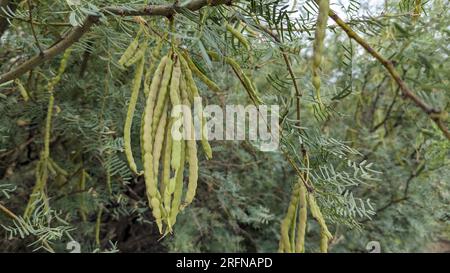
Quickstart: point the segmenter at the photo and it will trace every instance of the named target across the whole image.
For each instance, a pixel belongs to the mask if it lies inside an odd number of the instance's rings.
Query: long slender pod
[[[218,93],[222,91],[221,90],[217,85],[198,69],[194,62],[193,62],[189,56],[186,52],[183,52],[182,54],[185,59],[186,60],[188,65],[192,72],[193,73],[204,83],[213,91]]]
[[[29,99],[29,95],[26,89],[23,85],[19,79],[17,79],[13,82],[15,82],[18,88],[20,94],[25,102],[27,102]]]
[[[246,75],[238,63],[233,59],[229,57],[224,57],[224,61],[231,66],[234,72],[241,82],[246,91],[253,102],[258,105],[262,103],[262,101],[259,96],[255,87],[255,86],[248,76]],[[210,57],[216,61],[219,61],[220,59],[219,55],[215,52],[213,52],[209,51],[208,53]]]
[[[157,98],[153,114],[152,123],[152,138],[155,135],[158,124],[159,121],[163,112],[164,108],[168,95],[168,90],[169,84],[171,81],[172,74],[173,62],[170,58],[167,58],[167,62],[164,70],[163,79],[162,79]]]
[[[236,29],[231,25],[227,23],[226,26],[226,30],[232,34],[246,49],[248,52],[251,49],[250,44],[247,39],[243,36],[241,32]]]
[[[173,195],[169,217],[169,220],[172,227],[176,222],[176,218],[180,210],[180,206],[182,198],[183,186],[183,176],[185,165],[185,142],[181,142],[180,149],[180,158],[181,160],[178,172],[177,172],[174,180],[173,181],[174,188]]]
[[[138,172],[136,164],[132,153],[131,138],[131,128],[137,101],[139,94],[144,67],[145,61],[143,57],[141,57],[141,60],[136,69],[135,76],[133,82],[130,100],[128,107],[127,114],[124,127],[124,148],[126,157],[130,168],[135,174],[140,175],[142,174],[142,172]]]
[[[134,55],[128,60],[127,61],[124,65],[126,67],[128,67],[132,65],[138,61],[142,58],[145,57],[145,53],[148,45],[148,40],[145,40],[141,45],[140,47]]]
[[[181,103],[180,92],[179,87],[180,89],[180,84],[181,70],[179,62],[179,58],[177,58],[175,62],[174,68],[172,72],[172,78],[170,86],[170,99],[172,106],[172,112],[171,116],[174,120],[174,124],[181,119],[182,117],[181,113],[177,107],[180,107]],[[182,139],[172,139],[172,157],[171,164],[172,168],[176,171],[179,167],[180,163],[181,145]]]
[[[292,217],[292,221],[291,219],[289,230],[290,228],[289,236],[291,250],[290,248],[289,252],[291,253],[295,253],[296,245],[295,246],[296,238],[296,229],[298,210],[299,210],[298,205],[298,196],[297,199],[297,204],[295,208],[294,214]]]
[[[170,183],[170,167],[172,144],[172,138],[171,131],[173,120],[170,118],[166,128],[164,146],[163,157],[163,161],[162,182],[160,188],[160,190],[163,196],[163,202],[166,214],[170,216],[170,207],[171,199],[174,189],[175,185],[171,186]],[[168,223],[169,229],[171,224]],[[169,217],[166,218],[169,219]]]
[[[186,60],[182,55],[180,59],[181,64],[182,72],[186,81],[187,87],[187,91],[191,91],[193,98],[192,102],[193,104],[196,98],[201,99],[198,89],[193,78],[192,72],[189,67]],[[195,114],[197,119],[201,122],[200,126],[201,132],[201,141],[202,147],[208,159],[212,159],[212,150],[208,140],[207,132],[205,127],[206,123],[206,118],[203,116],[203,112],[197,107],[193,110],[196,110]]]
[[[316,96],[320,106],[322,107],[321,95],[320,94],[321,81],[319,73],[320,67],[323,57],[323,46],[326,33],[327,24],[329,8],[329,0],[316,0],[319,7],[319,11],[317,20],[316,24],[315,37],[313,48],[314,54],[313,52],[312,69],[313,76],[312,83],[316,91]]]
[[[80,197],[80,215],[83,222],[86,222],[87,220],[87,209],[85,203],[86,203],[85,199],[85,195],[81,194]],[[80,175],[79,187],[79,191],[82,193],[85,191],[86,187],[86,180],[87,174],[85,170],[83,169],[82,168]]]
[[[198,163],[196,142],[194,126],[192,121],[192,117],[190,109],[190,105],[187,94],[186,90],[186,86],[181,85],[181,92],[183,104],[189,107],[184,107],[183,115],[184,125],[184,129],[188,156],[189,172],[188,185],[184,203],[182,207],[184,208],[192,202],[195,196],[198,180]]]
[[[159,162],[163,148],[163,146],[167,121],[168,102],[166,99],[166,103],[164,107],[163,112],[156,130],[152,154],[153,152],[154,168],[155,178],[157,181],[158,177],[159,167]]]
[[[238,76],[247,92],[250,98],[258,105],[262,103],[262,101],[258,94],[255,86],[248,76],[244,73],[242,69],[236,61],[229,57],[226,57],[225,60],[233,69],[233,70],[237,76]]]
[[[135,54],[137,49],[138,49],[139,43],[139,39],[142,32],[142,28],[141,28],[133,40],[124,52],[118,62],[119,65],[122,66]]]
[[[319,207],[316,202],[315,198],[313,194],[308,194],[308,201],[310,208],[311,214],[313,217],[318,223],[320,227],[320,233],[321,237],[320,242],[320,248],[321,252],[326,253],[328,250],[328,244],[329,240],[331,240],[333,236],[332,235],[328,229],[324,218]]]
[[[307,220],[307,191],[305,186],[302,181],[298,182],[300,188],[299,189],[299,211],[298,220],[297,235],[295,245],[295,252],[298,253],[304,253],[305,251],[305,245],[304,247],[305,241],[306,226]]]
[[[33,211],[35,207],[35,202],[38,197],[38,193],[40,192],[45,195],[44,188],[46,186],[48,175],[48,161],[50,153],[50,139],[52,122],[54,103],[54,96],[53,91],[56,84],[60,81],[63,74],[67,66],[68,60],[72,52],[72,48],[68,48],[64,53],[59,66],[57,74],[49,81],[47,86],[49,95],[49,99],[46,120],[45,126],[44,141],[44,147],[40,154],[40,158],[38,164],[36,168],[36,182],[24,212],[24,217],[29,217]]]
[[[294,187],[293,192],[292,190],[291,198],[287,212],[281,224],[281,237],[282,243],[279,244],[283,246],[281,253],[282,252],[292,252],[293,248],[291,244],[291,240],[289,235],[289,231],[293,221],[295,222],[295,216],[298,205],[299,197],[298,199],[299,193],[299,187],[298,182]]]

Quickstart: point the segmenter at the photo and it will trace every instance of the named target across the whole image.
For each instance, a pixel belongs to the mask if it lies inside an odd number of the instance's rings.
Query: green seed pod
[[[57,172],[55,173],[65,176],[69,176],[69,173],[56,163],[53,159],[49,157],[49,165],[52,165],[53,169]]]
[[[180,61],[182,70],[182,74],[183,74],[186,82],[188,95],[193,97],[193,99],[190,99],[192,104],[195,98],[200,97],[198,90],[192,75],[192,72],[189,67],[185,58],[181,55]],[[202,111],[199,109],[197,109],[196,116],[201,122],[201,139],[202,147],[208,159],[212,159],[212,150],[208,141],[207,135],[206,131],[204,127],[206,124],[206,119],[203,115]]]
[[[181,104],[180,91],[180,84],[181,70],[179,60],[177,57],[172,74],[172,78],[170,86],[170,98],[172,106],[172,112],[175,108]],[[172,154],[171,165],[174,170],[178,170],[180,165],[181,145],[182,140],[173,140],[172,145]],[[175,116],[172,113],[172,117],[175,121],[181,118],[181,115]]]
[[[132,90],[130,100],[128,107],[127,114],[124,127],[124,147],[125,153],[129,166],[133,173],[141,176],[142,172],[138,172],[136,164],[132,153],[131,142],[131,128],[137,101],[139,95],[139,91],[144,68],[144,62],[145,64],[144,58],[141,57],[141,60],[136,70],[135,75],[133,82]]]
[[[284,253],[284,247],[283,240],[280,240],[279,243],[278,249],[278,253]]]
[[[52,118],[53,114],[54,102],[54,97],[53,93],[51,93],[49,99],[48,108],[47,112],[46,123],[44,139],[44,148],[43,155],[45,159],[49,158],[50,143],[51,125]]]
[[[262,103],[262,100],[260,99],[254,84],[253,83],[250,79],[244,72],[238,63],[233,59],[229,57],[224,57],[224,61],[231,66],[234,72],[239,79],[253,102],[258,105]],[[220,61],[220,58],[218,54],[214,52],[209,51],[208,53],[211,58],[216,61]]]
[[[70,56],[72,51],[72,48],[68,47],[70,48],[66,49],[60,63],[57,74],[49,81],[48,86],[48,92],[51,93],[52,93],[54,88],[59,81],[61,80],[62,74],[63,74],[65,70]]]
[[[139,39],[142,32],[142,28],[141,28],[134,39],[127,48],[122,55],[118,62],[119,65],[122,66],[131,58],[132,58],[138,48],[139,44]]]
[[[17,79],[13,82],[15,82],[17,86],[20,93],[20,94],[26,103],[29,99],[29,96],[27,91],[19,79]]]
[[[282,243],[280,244],[284,247],[282,252],[286,252],[290,253],[293,252],[293,248],[289,234],[289,231],[293,222],[295,222],[295,218],[297,211],[299,199],[299,186],[297,183],[294,187],[293,192],[292,190],[291,198],[287,212],[281,224],[281,237]]]
[[[247,51],[250,51],[251,47],[250,48],[250,44],[246,38],[237,30],[231,25],[227,23],[226,26],[227,31],[228,31],[245,47]]]
[[[72,49],[68,48],[65,52],[60,62],[60,65],[56,76],[51,79],[48,84],[49,99],[46,120],[44,138],[44,148],[40,155],[40,159],[37,165],[35,175],[36,179],[36,183],[31,194],[27,205],[24,214],[24,218],[28,218],[34,210],[35,206],[36,199],[40,194],[45,196],[46,194],[44,191],[47,182],[48,176],[48,171],[50,148],[50,144],[51,124],[53,113],[54,103],[54,99],[53,90],[55,86],[60,80],[66,68]],[[47,202],[44,206],[48,207]]]
[[[291,248],[289,252],[295,253],[296,246],[295,244],[296,238],[295,233],[296,235],[296,221],[298,213],[298,204],[299,202],[297,198],[297,203],[295,211],[290,224],[290,235],[289,233],[290,244]]]
[[[333,237],[331,233],[330,233],[328,229],[324,218],[316,202],[315,198],[313,194],[308,194],[308,201],[310,208],[311,214],[313,217],[318,223],[321,229],[320,233],[321,235],[320,247],[322,252],[326,253],[328,248],[328,243]]]
[[[194,126],[192,121],[192,117],[189,111],[185,110],[187,111],[183,111],[184,127],[185,134],[186,138],[186,144],[187,148],[189,169],[189,175],[188,186],[183,207],[183,208],[190,204],[194,199],[197,187],[198,177],[198,165],[197,150],[195,138],[195,133]],[[190,108],[190,106],[186,90],[181,87],[181,92],[183,104]]]
[[[163,144],[165,136],[166,125],[167,121],[168,101],[166,101],[165,107],[164,107],[162,115],[155,133],[155,138],[153,146],[153,153],[154,167],[155,179],[157,180],[159,169],[159,162],[161,155],[162,150],[163,148]]]
[[[162,234],[162,225],[163,227],[162,218],[163,215],[162,215],[160,198],[156,197],[152,197],[150,202],[151,204],[152,209],[152,213],[154,217],[158,227],[160,234]]]
[[[132,65],[141,59],[145,57],[145,53],[148,45],[148,41],[146,39],[143,44],[131,58],[125,62],[124,66],[127,67],[131,66]]]
[[[305,246],[304,248],[305,240],[306,227],[307,219],[307,196],[306,198],[307,191],[305,186],[300,179],[298,182],[300,188],[299,189],[299,217],[298,222],[297,235],[295,245],[295,252],[298,253],[304,253],[305,251]]]
[[[182,54],[192,72],[193,73],[213,91],[218,93],[221,92],[221,89],[211,80],[198,69],[194,62],[190,59],[189,55],[185,52],[182,53]]]
[[[179,212],[182,197],[183,185],[183,176],[185,164],[184,165],[185,151],[186,147],[184,142],[181,142],[181,148],[180,146],[181,154],[180,159],[182,159],[178,170],[176,173],[175,179],[173,181],[174,186],[173,197],[169,217],[169,221],[172,226],[176,223],[176,218]],[[172,178],[170,182],[171,184],[172,182]]]
[[[174,67],[172,73],[172,77],[170,85],[170,99],[173,107],[174,107],[181,104],[180,92],[179,87],[180,89],[181,70],[180,63],[180,58],[177,58],[175,62]]]
[[[162,181],[164,186],[167,186],[170,178],[170,162],[171,158],[172,140],[171,129],[173,122],[173,120],[168,117],[169,118],[165,131],[164,145],[163,158],[163,179]]]
[[[168,93],[168,87],[171,80],[171,76],[172,72],[173,64],[172,60],[169,58],[167,58],[167,62],[164,71],[163,78],[161,82],[155,108],[154,110],[152,124],[152,135],[153,137],[155,133],[165,105]]]
[[[242,69],[236,61],[229,57],[226,57],[225,60],[233,69],[233,70],[241,81],[249,96],[254,103],[258,105],[262,103],[262,101],[257,93],[255,86],[248,76],[244,73]]]
[[[48,161],[48,165],[47,163],[48,170],[50,174],[50,175],[55,176],[57,175],[57,173],[54,167],[51,163],[49,159]]]
[[[325,37],[329,10],[329,0],[315,0],[318,4],[319,8],[318,18],[317,18],[315,34],[315,39],[313,49],[314,50],[312,62],[312,69],[313,79],[312,83],[316,91],[316,96],[320,106],[323,105],[321,100],[320,91],[320,77],[319,72],[320,66],[322,62],[323,49],[323,45]]]
[[[150,205],[152,209],[152,213],[155,219],[160,233],[162,234],[163,227],[162,226],[162,214],[159,201],[160,197],[156,182],[154,178],[153,167],[153,157],[150,153],[146,153],[143,158],[144,166],[144,174],[147,193],[148,200]]]
[[[80,197],[80,215],[83,222],[85,222],[87,221],[87,217],[86,212],[87,214],[87,209],[85,205],[85,198],[83,194],[81,194]],[[81,192],[85,191],[86,187],[86,177],[87,175],[84,169],[82,169],[80,174],[79,191]]]

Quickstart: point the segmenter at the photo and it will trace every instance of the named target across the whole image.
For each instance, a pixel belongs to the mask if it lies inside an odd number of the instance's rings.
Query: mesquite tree
[[[77,241],[83,252],[116,251],[269,251],[292,252],[365,251],[368,241],[379,241],[383,251],[423,251],[429,249],[428,240],[448,240],[449,169],[450,137],[447,111],[449,107],[448,3],[439,0],[427,2],[408,0],[376,2],[352,0],[346,2],[322,0],[289,1],[283,0],[92,1],[78,0],[0,0],[0,251],[65,251]],[[215,105],[225,109],[230,105],[258,106],[279,105],[279,112],[269,132],[279,134],[277,150],[262,151],[258,140],[210,139],[205,131],[194,131],[196,119],[202,128],[213,118],[196,109],[200,106]],[[185,138],[176,139],[171,128],[181,121]]]

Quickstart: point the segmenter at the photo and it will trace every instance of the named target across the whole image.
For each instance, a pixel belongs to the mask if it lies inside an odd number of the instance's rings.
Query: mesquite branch
[[[84,34],[88,32],[93,25],[98,22],[99,16],[89,15],[85,20],[81,26],[75,27],[62,39],[52,46],[26,61],[12,70],[0,76],[0,84],[10,81],[22,75],[37,66],[51,59],[61,53],[81,38]],[[138,9],[132,10],[116,7],[107,7],[103,9],[104,15],[135,16],[161,16],[170,17],[183,9],[188,9],[192,11],[196,11],[203,7],[208,5],[212,6],[225,5],[223,4],[230,5],[232,0],[193,0],[183,6],[176,4],[148,5]]]
[[[414,93],[409,88],[403,80],[400,75],[395,68],[393,62],[389,60],[384,57],[372,47],[361,37],[357,33],[351,29],[351,27],[340,18],[334,11],[330,10],[329,13],[329,17],[333,19],[337,24],[340,27],[345,31],[350,38],[354,40],[359,44],[370,54],[378,60],[388,71],[391,76],[395,81],[398,85],[404,97],[409,99],[413,101],[415,105],[424,111],[436,124],[441,131],[442,131],[446,138],[450,140],[450,133],[448,129],[444,123],[447,115],[446,111],[441,111],[436,109],[429,105]]]

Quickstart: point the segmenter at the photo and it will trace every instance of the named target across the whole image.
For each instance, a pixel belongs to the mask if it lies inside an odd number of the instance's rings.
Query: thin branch
[[[22,75],[35,67],[51,59],[64,51],[69,47],[80,39],[85,33],[89,31],[92,26],[99,21],[99,16],[89,15],[85,20],[81,26],[74,27],[64,38],[52,46],[45,50],[43,50],[43,54],[39,54],[26,61],[14,69],[0,76],[0,84],[7,82],[21,76]],[[231,5],[232,0],[193,0],[185,5],[181,6],[174,4],[148,5],[141,8],[132,10],[119,7],[107,7],[103,9],[104,15],[135,16],[161,16],[170,17],[184,9],[188,9],[192,11],[196,11],[205,6]]]
[[[5,215],[14,220],[18,220],[19,219],[17,215],[12,212],[12,211],[7,208],[2,204],[0,202],[0,211],[2,211]]]
[[[42,49],[39,41],[36,34],[33,22],[32,11],[32,7],[31,0],[27,0],[27,2],[29,10],[29,17],[30,25],[32,32],[33,35],[40,53],[41,55],[43,54],[43,50]]]
[[[450,140],[450,133],[448,129],[444,123],[447,113],[433,108],[412,92],[403,80],[400,75],[396,70],[392,61],[389,60],[384,57],[367,43],[364,39],[351,29],[349,25],[344,22],[334,11],[330,10],[329,15],[347,34],[350,38],[354,40],[362,46],[365,50],[379,61],[388,71],[391,76],[396,82],[400,88],[402,92],[403,96],[411,100],[431,118],[435,122],[438,127],[443,133],[446,138]]]

